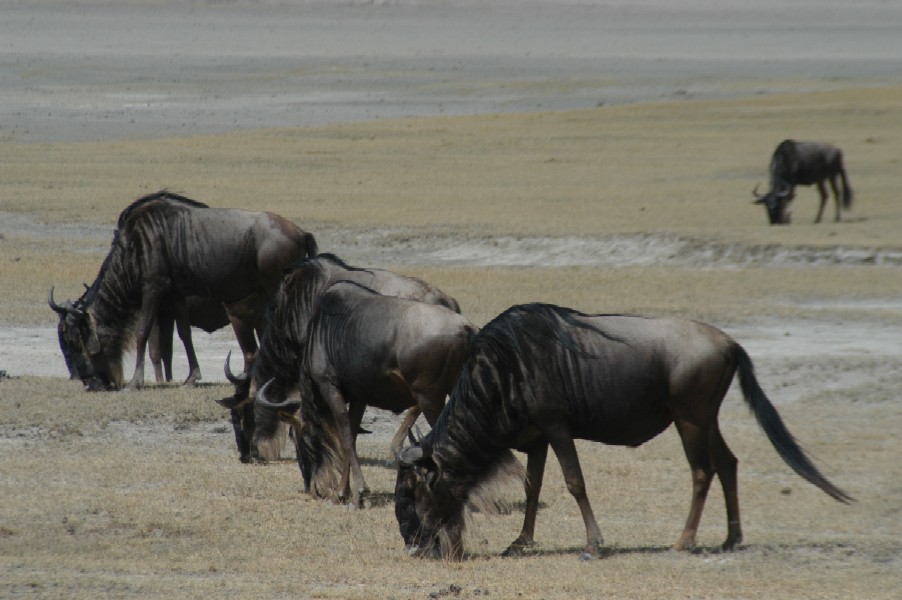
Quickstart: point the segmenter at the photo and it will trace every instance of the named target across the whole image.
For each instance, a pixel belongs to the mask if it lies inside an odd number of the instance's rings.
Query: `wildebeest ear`
[[[397,457],[400,464],[407,466],[414,466],[424,458],[423,448],[415,445],[401,450]]]

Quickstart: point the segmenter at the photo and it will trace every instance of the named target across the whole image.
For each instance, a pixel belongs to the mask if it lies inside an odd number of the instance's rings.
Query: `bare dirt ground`
[[[0,471],[0,597],[83,598],[105,597],[514,598],[896,598],[902,585],[902,477],[899,394],[902,377],[902,217],[900,169],[902,7],[885,2],[546,2],[81,1],[0,3],[0,372]],[[405,557],[392,512],[393,471],[382,464],[398,418],[372,410],[360,446],[372,495],[369,509],[355,511],[307,498],[291,460],[260,468],[238,464],[228,420],[214,400],[230,393],[220,372],[232,335],[195,333],[205,382],[199,387],[157,386],[131,393],[89,394],[67,379],[45,294],[55,285],[60,298],[75,296],[97,274],[118,213],[132,198],[168,186],[210,204],[280,212],[316,233],[321,246],[355,264],[390,268],[427,278],[459,298],[465,313],[480,325],[513,303],[542,300],[596,312],[672,313],[713,322],[742,342],[755,361],[760,379],[789,426],[832,480],[859,500],[851,507],[837,504],[792,474],[768,445],[734,389],[723,404],[721,427],[739,461],[745,542],[738,553],[716,553],[725,531],[721,494],[712,489],[695,554],[669,553],[688,508],[690,477],[673,431],[636,450],[579,445],[591,501],[614,556],[588,565],[576,560],[584,539],[581,518],[551,460],[538,519],[538,555],[516,561],[497,558],[520,529],[522,494],[514,488],[510,515],[473,517],[468,560],[452,564]],[[813,224],[816,192],[800,189],[792,226],[770,228],[748,192],[765,177],[768,154],[783,137],[825,139],[842,145],[858,201],[841,223]],[[184,358],[177,348],[176,377],[185,376]]]

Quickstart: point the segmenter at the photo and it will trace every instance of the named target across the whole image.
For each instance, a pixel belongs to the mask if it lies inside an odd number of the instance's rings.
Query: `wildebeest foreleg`
[[[148,354],[154,370],[155,378],[158,383],[171,381],[172,335],[175,321],[165,316],[158,315],[149,335],[148,344]]]
[[[257,340],[255,336],[255,329],[262,328],[261,322],[265,307],[266,297],[255,293],[239,301],[231,303],[225,306],[228,317],[242,352],[244,360],[244,373],[250,373],[250,369],[258,348]]]
[[[348,404],[339,390],[330,386],[324,386],[323,394],[327,401],[337,425],[339,433],[342,453],[342,474],[338,489],[338,500],[343,503],[347,502],[350,495],[350,502],[356,506],[360,505],[362,494],[367,490],[356,452],[356,432],[360,424],[365,407],[365,403],[359,403]]]
[[[135,332],[136,350],[136,362],[135,371],[133,377],[127,386],[130,389],[136,389],[144,385],[144,368],[145,354],[151,329],[155,321],[159,305],[159,295],[145,290]]]
[[[529,547],[534,546],[534,533],[540,492],[542,485],[545,465],[547,456],[548,446],[547,442],[541,442],[527,452],[527,477],[525,481],[526,503],[523,526],[519,535],[504,552],[502,556],[520,556],[527,552]]]
[[[603,540],[586,493],[585,484],[572,435],[565,427],[554,427],[545,432],[551,446],[558,458],[568,491],[575,497],[583,518],[587,536],[587,543],[583,554],[580,558],[584,560],[601,556]]]

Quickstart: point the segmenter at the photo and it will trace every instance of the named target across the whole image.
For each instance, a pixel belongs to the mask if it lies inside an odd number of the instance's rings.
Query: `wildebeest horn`
[[[238,375],[232,374],[230,367],[230,363],[231,351],[229,351],[224,366],[224,375],[229,382],[237,386],[247,382],[249,378],[248,374],[244,372]]]
[[[279,418],[283,421],[294,427],[296,439],[301,435],[304,430],[305,426],[304,422],[296,415],[301,406],[301,401],[285,401],[281,403],[273,403],[266,398],[266,390],[275,378],[271,379],[257,391],[255,403],[259,406],[276,411]]]
[[[55,302],[54,297],[54,287],[52,287],[49,293],[48,302],[49,306],[56,312],[61,315],[71,312],[78,314],[83,314],[80,310],[74,308],[71,302],[67,301],[60,305]]]
[[[255,402],[262,407],[282,412],[291,411],[297,411],[300,407],[300,401],[284,401],[280,403],[274,403],[266,398],[266,391],[275,379],[273,378],[268,381],[261,388],[257,390]]]
[[[415,425],[416,433],[416,439],[412,432],[408,429],[408,435],[411,442],[412,446],[401,451],[398,455],[398,461],[403,464],[412,465],[416,462],[431,457],[432,453],[432,447],[430,443],[425,440],[419,427]]]
[[[765,196],[766,195],[760,194],[757,191],[760,184],[757,184],[753,190],[753,196],[757,198],[760,201],[764,200]]]

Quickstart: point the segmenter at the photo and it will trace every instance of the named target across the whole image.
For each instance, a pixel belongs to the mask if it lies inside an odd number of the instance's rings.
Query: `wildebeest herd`
[[[231,323],[243,356],[243,370],[235,375],[226,357],[225,372],[235,392],[219,402],[229,409],[241,462],[277,459],[285,439],[292,439],[306,492],[361,507],[368,491],[355,448],[366,406],[407,413],[389,448],[398,469],[394,510],[405,547],[411,555],[452,558],[464,556],[464,515],[469,508],[493,509],[492,483],[508,475],[521,479],[526,491],[523,529],[504,554],[512,557],[530,551],[549,445],[559,460],[567,487],[579,506],[587,534],[583,559],[604,555],[603,541],[588,498],[574,439],[637,447],[675,424],[691,469],[692,497],[688,517],[675,549],[693,548],[707,493],[716,474],[726,502],[727,536],[721,548],[729,551],[742,541],[737,484],[737,461],[720,433],[717,413],[736,374],[745,400],[778,454],[796,473],[842,503],[853,498],[823,477],[791,434],[757,382],[750,357],[737,342],[713,326],[691,320],[623,315],[591,315],[554,305],[533,303],[512,306],[480,329],[464,316],[455,299],[425,281],[383,270],[348,265],[334,254],[320,253],[315,237],[277,214],[215,208],[163,190],[136,200],[120,214],[109,252],[95,280],[77,300],[58,303],[51,288],[48,303],[59,316],[59,341],[69,372],[92,392],[144,385],[144,351],[148,346],[157,381],[171,380],[172,334],[176,327],[189,361],[188,385],[202,377],[190,337],[192,325],[210,332]],[[844,206],[852,201],[839,151],[832,146],[784,141],[771,162],[771,190],[759,200],[768,206],[771,223],[787,223],[794,185],[817,184],[822,194],[819,221],[826,197],[822,181],[842,177]],[[121,354],[133,340],[136,350],[135,373],[126,385]],[[426,436],[411,431],[420,413],[432,427]],[[525,472],[510,450],[526,453]]]

